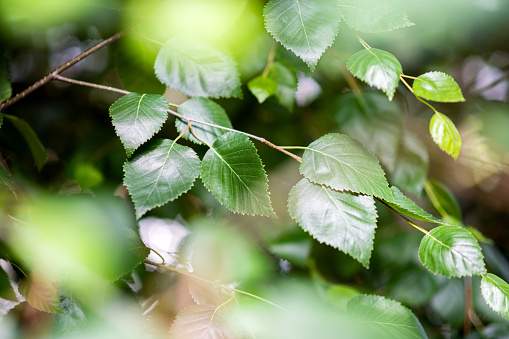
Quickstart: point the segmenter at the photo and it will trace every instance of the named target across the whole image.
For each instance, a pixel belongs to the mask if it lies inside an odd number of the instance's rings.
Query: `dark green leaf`
[[[428,271],[422,268],[422,266],[418,266],[416,267],[408,268],[390,276],[387,286],[388,290],[387,294],[388,296],[397,300],[408,306],[415,307],[421,306],[430,300],[433,295],[437,292],[438,286],[438,278]]]
[[[431,310],[438,314],[441,320],[454,326],[457,327],[461,326],[464,322],[465,304],[465,287],[462,279],[447,279],[442,285],[437,293],[433,297],[430,303]]]
[[[0,103],[1,103],[9,99],[12,95],[12,88],[10,82],[7,61],[1,54],[0,57]],[[0,120],[0,127],[1,125],[1,118]]]
[[[344,17],[348,26],[356,30],[368,33],[377,33],[415,25],[409,21],[407,15],[398,0],[340,0],[338,6],[340,11]]]
[[[275,95],[278,100],[280,104],[286,107],[291,111],[295,105],[295,101],[297,88],[297,77],[295,72],[289,65],[278,62],[275,62],[271,68],[268,76],[276,82],[277,86],[276,90]]]
[[[208,99],[200,97],[195,97],[185,102],[178,107],[178,113],[186,117],[229,128],[232,128],[231,123],[226,113],[222,107],[214,102]],[[226,133],[225,130],[197,123],[191,122],[194,133],[208,144],[213,144],[217,138]],[[187,122],[177,119],[175,123],[177,129],[181,134],[187,126]],[[198,144],[203,144],[197,138],[188,131],[185,132],[184,137]]]
[[[426,334],[420,323],[411,310],[403,306],[398,302],[387,299],[381,296],[369,295],[359,295],[350,300],[347,305],[348,314],[357,319],[363,324],[373,329],[377,335],[376,338],[403,338],[408,339],[427,338]]]
[[[125,163],[124,168],[125,175],[124,182],[133,200],[136,211],[136,216],[138,219],[151,209],[161,206],[175,199],[190,189],[193,185],[200,172],[200,161],[197,155],[191,148],[177,144],[173,141],[166,139],[159,139],[153,141],[145,148],[139,152]]]
[[[350,58],[347,63],[347,67],[352,74],[356,77],[370,85],[382,90],[390,100],[392,100],[399,82],[399,78],[402,71],[402,67],[396,57],[390,53],[385,51],[373,48],[369,48],[358,52],[351,57]]]
[[[303,161],[300,167],[300,173],[314,183],[326,185],[335,190],[347,190],[368,195],[372,195],[388,201],[393,201],[393,194],[389,187],[383,171],[379,164],[378,159],[372,154],[363,148],[361,144],[346,135],[332,133],[324,136],[310,144],[306,149],[303,156]]]
[[[174,38],[166,42],[165,46],[161,48],[155,63],[155,68],[156,74],[160,81],[173,89],[178,90],[190,96],[217,97],[239,97],[242,95],[240,87],[240,80],[236,63],[230,56],[215,50],[201,43],[181,38]]]
[[[369,196],[357,195],[347,192],[334,191],[324,186],[314,184],[303,178],[290,192],[288,202],[288,210],[291,217],[297,221],[301,227],[319,241],[336,248],[350,255],[357,260],[368,269],[372,250],[377,218],[377,214],[373,198]]]
[[[430,133],[434,141],[442,150],[450,155],[455,159],[457,159],[459,155],[461,149],[462,143],[460,135],[456,127],[450,118],[443,114],[438,112],[436,112],[433,116],[430,122]]]
[[[3,185],[10,189],[16,198],[17,196],[15,189],[14,183],[11,176],[4,167],[0,164],[0,185]]]
[[[462,214],[460,206],[458,201],[454,195],[445,185],[438,181],[433,179],[426,180],[424,187],[426,192],[433,206],[443,218],[451,222],[456,224],[461,222],[462,218]]]
[[[253,215],[276,216],[271,206],[268,190],[268,180],[261,161],[252,142],[245,135],[233,132],[229,132],[217,139],[203,159],[201,175],[204,184],[211,193],[232,212]]]
[[[419,256],[421,261],[430,271],[449,277],[460,277],[486,273],[485,266],[481,249],[477,241],[469,231],[462,227],[458,226],[441,226],[433,229],[422,239],[419,251]]]
[[[413,87],[415,94],[425,99],[440,102],[460,102],[465,101],[460,88],[454,79],[450,76],[441,72],[428,72],[418,77],[414,80]]]
[[[128,157],[141,145],[152,137],[162,126],[167,119],[168,101],[162,96],[154,94],[143,94],[131,93],[122,97],[112,104],[109,109],[111,118],[117,134],[120,138],[126,150]]]
[[[509,319],[509,285],[503,280],[497,276],[490,273],[482,277],[481,285],[481,289],[484,299],[489,306],[496,312]]]
[[[58,291],[52,283],[43,278],[37,277],[26,277],[18,284],[18,291],[32,307],[44,312],[56,314],[61,312],[59,296]]]
[[[222,314],[221,310],[218,306],[210,305],[193,305],[184,309],[178,313],[170,329],[170,335],[172,338],[187,339],[199,338],[218,339],[233,339],[237,338],[229,326]]]
[[[271,0],[264,8],[265,25],[267,30],[277,40],[307,63],[311,70],[313,70],[321,56],[328,47],[332,45],[339,28],[340,16],[334,1],[298,0]]]
[[[41,170],[45,163],[47,158],[47,154],[46,150],[40,141],[36,134],[27,122],[15,116],[4,114],[3,113],[3,117],[9,120],[18,130],[22,135],[29,147],[35,160],[38,170]]]
[[[393,192],[395,199],[391,202],[386,202],[387,204],[398,212],[414,219],[422,221],[434,223],[443,224],[443,222],[425,211],[414,203],[414,202],[403,194],[398,188],[393,186],[391,188]]]
[[[7,300],[16,301],[18,300],[14,291],[12,287],[8,276],[4,270],[0,266],[0,298],[7,299]]]
[[[271,78],[259,76],[247,82],[248,87],[251,92],[257,99],[259,103],[263,103],[267,98],[275,94],[278,87],[276,81]]]
[[[390,182],[404,190],[411,192],[417,195],[421,194],[423,187],[428,175],[429,157],[426,148],[418,138],[412,133],[408,131],[405,131],[397,155],[397,157],[394,169],[390,175]]]

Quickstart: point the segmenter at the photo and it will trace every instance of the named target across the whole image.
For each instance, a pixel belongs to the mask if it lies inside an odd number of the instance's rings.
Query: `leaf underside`
[[[224,319],[218,307],[211,305],[193,305],[184,309],[178,313],[170,329],[171,338],[188,339],[202,338],[213,339],[232,339],[237,338]]]
[[[268,77],[276,82],[277,87],[275,92],[275,96],[280,104],[292,111],[295,105],[296,93],[298,84],[297,80],[297,76],[294,70],[289,65],[285,63],[275,62],[271,68]]]
[[[509,319],[509,285],[503,280],[497,276],[490,273],[482,278],[481,283],[481,289],[483,297],[487,304],[496,312]]]
[[[403,194],[396,186],[391,187],[395,198],[393,202],[385,202],[390,206],[397,211],[407,216],[420,221],[435,223],[439,224],[443,224],[443,222],[422,209],[418,206],[410,199]]]
[[[274,79],[268,77],[258,76],[248,82],[248,87],[251,92],[257,99],[259,103],[263,103],[267,98],[275,94],[278,86]]]
[[[17,196],[15,189],[14,183],[11,176],[4,167],[0,164],[0,185],[3,185],[7,187],[12,192],[15,197]]]
[[[435,143],[445,152],[450,155],[455,159],[457,159],[459,155],[461,148],[462,143],[460,135],[456,127],[450,118],[443,114],[438,112],[436,112],[433,116],[430,122],[430,133]]]

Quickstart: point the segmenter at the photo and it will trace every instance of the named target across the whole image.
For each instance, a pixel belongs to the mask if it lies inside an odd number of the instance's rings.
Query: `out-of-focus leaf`
[[[326,293],[327,300],[330,302],[338,309],[346,312],[348,302],[354,297],[360,294],[360,292],[353,288],[349,286],[345,285],[334,285],[327,290]]]
[[[397,300],[410,307],[417,307],[422,305],[429,301],[438,288],[438,280],[433,274],[421,267],[414,267],[416,268],[405,269],[394,275],[391,275],[390,279],[387,284],[388,296]]]
[[[259,76],[247,82],[248,87],[251,92],[257,99],[259,103],[263,103],[267,98],[275,94],[278,86],[275,80],[271,78]]]
[[[304,61],[313,71],[321,56],[328,47],[332,45],[339,28],[340,16],[337,10],[336,3],[332,1],[296,0],[272,0],[264,7],[264,15],[266,28],[283,46],[292,51]]]
[[[77,298],[75,298],[71,295],[67,294],[64,294],[61,299],[60,303],[61,311],[56,315],[53,329],[53,333],[58,336],[65,336],[63,335],[71,336],[78,333],[87,325],[88,321],[82,306],[78,302]]]
[[[15,189],[14,183],[11,176],[4,167],[0,164],[0,185],[3,185],[10,189],[10,190],[16,198],[17,196]]]
[[[298,82],[296,96],[296,102],[299,107],[304,107],[309,105],[317,99],[321,95],[323,91],[320,85],[316,80],[311,77],[307,76],[302,73],[298,73]]]
[[[459,203],[456,198],[450,190],[443,184],[433,179],[428,179],[424,186],[426,193],[430,200],[434,208],[438,211],[441,216],[449,222],[452,221],[452,223],[461,223],[462,215]]]
[[[432,310],[437,313],[444,322],[449,323],[454,326],[458,326],[462,325],[464,321],[465,299],[465,287],[462,279],[447,279],[441,287],[440,291],[433,296],[430,305]]]
[[[173,89],[178,90],[190,96],[217,97],[239,97],[242,95],[240,87],[240,80],[236,63],[233,58],[221,52],[215,50],[201,43],[177,37],[170,40],[162,47],[156,59],[155,66],[156,74],[160,81]]]
[[[86,162],[79,162],[75,164],[72,173],[72,179],[78,181],[82,190],[100,185],[103,181],[104,177],[101,171],[100,171],[94,166],[90,163]]]
[[[0,298],[7,299],[7,300],[16,301],[18,300],[11,285],[9,278],[5,271],[0,266]]]
[[[18,288],[19,293],[21,294],[32,307],[44,312],[56,314],[61,312],[59,296],[57,288],[52,283],[37,275],[32,277],[26,277],[19,283]]]
[[[392,100],[399,82],[399,78],[402,71],[402,67],[396,57],[390,53],[379,49],[369,48],[358,52],[351,57],[350,58],[347,63],[348,70],[356,77],[370,85],[382,90],[390,100]]]
[[[218,138],[204,156],[201,171],[201,177],[205,186],[216,198],[220,202],[233,212],[252,215],[276,216],[271,206],[268,190],[268,180],[261,161],[253,144],[244,134],[230,132]]]
[[[207,282],[203,282],[196,279],[190,279],[188,285],[190,294],[194,301],[199,305],[220,305],[231,297],[231,293],[228,291],[216,286],[212,285]]]
[[[413,26],[414,24],[410,22],[405,12],[400,3],[396,0],[341,0],[338,5],[339,11],[344,17],[348,26],[356,30],[368,33],[376,33],[383,32],[405,27]]]
[[[272,253],[288,261],[292,264],[303,268],[307,266],[308,259],[311,253],[312,245],[312,240],[307,233],[300,228],[295,228],[291,233],[287,233],[280,236],[276,239],[270,242],[269,248]]]
[[[311,183],[307,179],[303,179],[289,191],[288,210],[291,216],[298,222],[301,227],[319,241],[334,247],[350,255],[368,268],[372,250],[377,218],[377,214],[373,198],[369,196],[357,195],[347,192],[334,191],[324,186]]]
[[[456,127],[450,118],[443,114],[438,112],[436,112],[431,119],[429,129],[430,129],[430,133],[435,143],[445,152],[450,155],[455,159],[457,159],[459,155],[461,148],[462,143],[460,135]]]
[[[433,229],[422,239],[419,251],[419,256],[421,261],[430,271],[449,277],[457,277],[470,276],[478,274],[482,274],[486,272],[482,251],[477,241],[469,231],[462,227],[458,226],[441,226]]]
[[[384,172],[375,156],[363,148],[361,144],[353,139],[346,135],[331,133],[320,138],[309,145],[306,149],[303,156],[303,161],[300,167],[300,173],[314,183],[325,185],[335,190],[345,190],[375,196],[391,202],[394,199],[393,194],[388,185]]]
[[[21,134],[27,143],[31,151],[36,163],[38,170],[41,170],[45,163],[47,158],[47,154],[46,150],[33,130],[28,123],[24,120],[12,115],[2,114],[4,118],[8,119],[18,130]]]
[[[295,72],[289,65],[278,62],[275,62],[271,68],[268,77],[276,82],[277,86],[275,93],[276,99],[277,97],[279,103],[287,108],[291,111],[294,108],[297,88],[297,76]]]
[[[160,130],[167,118],[168,102],[163,96],[152,94],[144,94],[130,93],[120,98],[111,105],[109,110],[113,125],[125,148],[129,157],[138,147],[151,138],[154,134]]]
[[[481,289],[484,299],[489,306],[496,312],[509,319],[509,285],[503,280],[497,276],[490,273],[482,277],[481,285]]]
[[[209,305],[193,305],[184,309],[178,313],[170,329],[170,338],[179,339],[209,338],[212,339],[233,339],[237,338],[224,318],[221,311],[217,306]]]
[[[229,128],[232,128],[230,120],[223,108],[211,100],[200,97],[195,97],[185,102],[178,107],[178,113],[185,117]],[[227,131],[217,128],[193,122],[191,122],[194,133],[208,144],[213,144],[217,138],[226,133]],[[175,123],[177,129],[181,134],[187,126],[187,122],[177,119]],[[198,144],[202,144],[190,131],[186,131],[184,137]]]
[[[413,87],[415,94],[425,99],[440,102],[460,102],[465,101],[460,88],[454,79],[450,76],[441,72],[428,72],[418,77],[414,80]]]
[[[153,141],[124,164],[124,169],[125,175],[124,182],[133,200],[136,211],[136,215],[138,219],[151,209],[161,206],[177,198],[182,194],[190,190],[194,183],[200,172],[200,160],[194,151],[189,147],[180,145],[168,139],[159,139]]]
[[[0,103],[1,103],[9,99],[12,95],[12,88],[10,83],[7,60],[6,59],[3,55],[0,55]],[[0,127],[1,125],[1,117],[0,119]]]
[[[393,202],[386,202],[387,204],[398,212],[405,215],[418,220],[428,222],[434,223],[443,224],[443,222],[425,211],[414,203],[414,202],[403,194],[396,186],[391,187],[395,198]]]

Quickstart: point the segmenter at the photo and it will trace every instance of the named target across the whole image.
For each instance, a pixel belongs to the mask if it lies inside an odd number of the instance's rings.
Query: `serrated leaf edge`
[[[456,80],[453,77],[446,73],[438,71],[431,71],[423,74],[422,74],[415,79],[413,84],[412,87],[413,89],[413,86],[417,80],[425,82],[424,80],[420,79],[418,79],[422,76],[430,74],[440,74],[444,75],[449,78],[457,85],[460,90],[460,92],[462,99],[458,100],[448,101],[438,101],[430,99],[424,98],[423,96],[424,99],[437,102],[456,103],[460,102],[464,102],[466,101],[464,97],[460,87]]]
[[[508,301],[509,299],[509,295],[503,292],[499,285],[494,279],[489,276],[495,274],[485,274],[487,275],[483,275],[483,279],[489,279],[497,288],[502,294],[504,294],[507,299]],[[483,290],[481,288],[481,293],[485,302],[490,308],[492,310],[498,314],[502,316],[507,319],[508,319],[509,313],[508,311],[508,316],[506,316],[494,309],[491,304],[487,299]]]

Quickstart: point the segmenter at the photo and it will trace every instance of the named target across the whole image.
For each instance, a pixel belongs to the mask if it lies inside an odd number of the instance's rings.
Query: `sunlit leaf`
[[[290,192],[288,202],[288,210],[291,217],[297,221],[301,227],[319,241],[334,247],[350,255],[368,268],[372,250],[377,218],[377,214],[373,198],[369,196],[357,195],[347,192],[334,191],[324,186],[314,184],[303,178]]]
[[[278,86],[275,80],[271,78],[259,76],[247,82],[248,87],[251,92],[257,99],[259,103],[263,103],[267,98],[275,94]]]
[[[19,283],[18,288],[19,293],[22,295],[31,306],[41,311],[54,314],[61,312],[59,296],[57,288],[49,281],[36,275],[32,277],[26,277]]]
[[[356,30],[368,33],[376,33],[383,32],[414,25],[409,20],[404,10],[398,0],[340,0],[338,6],[339,10],[344,17],[348,26]]]
[[[191,148],[177,144],[173,141],[166,139],[159,139],[153,141],[125,163],[124,168],[125,175],[124,182],[132,198],[136,211],[136,216],[138,219],[151,209],[161,206],[175,199],[184,193],[191,189],[200,172],[200,161],[197,155]]]
[[[268,77],[276,82],[277,86],[276,90],[275,95],[281,105],[287,107],[290,111],[293,110],[295,104],[297,87],[297,76],[295,72],[289,65],[285,63],[275,62],[271,68]]]
[[[381,198],[387,201],[393,201],[393,195],[388,185],[384,172],[380,166],[377,158],[372,154],[363,148],[361,144],[348,136],[336,133],[332,133],[322,137],[310,144],[306,149],[303,156],[303,161],[300,167],[300,173],[314,183],[326,185],[335,190],[344,190],[371,195]]]
[[[195,97],[185,102],[178,107],[178,113],[188,118],[197,120],[229,128],[232,128],[231,122],[223,108],[221,106],[209,99],[200,97]],[[201,139],[210,144],[214,143],[216,139],[227,132],[225,130],[197,123],[191,122],[194,133]],[[187,126],[187,122],[177,119],[175,123],[177,129],[181,134]],[[184,137],[198,144],[203,144],[197,138],[188,131],[185,132]]]
[[[275,215],[270,203],[268,188],[268,180],[261,161],[253,144],[246,135],[230,132],[218,138],[203,158],[201,176],[205,186],[216,198],[220,202],[233,212],[243,214],[273,216]]]
[[[399,82],[399,78],[402,71],[402,67],[396,57],[390,53],[379,49],[369,48],[358,52],[351,57],[350,58],[347,63],[347,67],[352,74],[356,77],[370,85],[382,90],[390,100],[392,100]]]
[[[307,63],[311,70],[313,70],[321,56],[328,47],[332,45],[339,28],[340,16],[337,10],[336,3],[332,1],[300,0],[271,0],[264,8],[265,25],[267,30],[277,40]]]
[[[10,191],[14,194],[15,198],[17,195],[15,189],[14,183],[11,176],[4,167],[0,164],[0,185],[3,185],[10,189]]]
[[[419,256],[421,261],[430,271],[449,277],[457,277],[470,276],[485,273],[485,266],[481,249],[477,241],[471,233],[465,228],[458,226],[441,226],[433,229],[422,239],[419,251]]]
[[[234,339],[238,337],[233,332],[223,316],[221,310],[217,306],[209,305],[193,305],[184,309],[178,313],[170,329],[170,337],[177,339],[193,339],[197,338],[220,339]]]
[[[461,148],[462,143],[460,135],[456,127],[449,117],[441,113],[436,112],[433,116],[430,122],[430,133],[435,143],[444,151],[450,155],[455,159],[457,159],[459,155]]]
[[[213,49],[201,43],[181,38],[174,38],[166,42],[165,46],[161,48],[155,63],[155,72],[160,81],[173,89],[178,90],[190,96],[217,97],[237,97],[241,96],[240,81],[236,63],[231,57],[223,53]]]
[[[482,277],[481,285],[481,289],[483,297],[487,304],[496,312],[509,319],[509,285],[503,280],[497,276],[490,273]]]
[[[414,203],[414,202],[403,194],[396,186],[391,187],[393,192],[394,196],[393,202],[386,202],[387,204],[398,212],[414,219],[422,221],[434,223],[443,224],[443,222],[425,211]]]
[[[369,327],[374,330],[376,334],[376,338],[427,338],[426,334],[422,326],[411,310],[405,307],[398,302],[387,299],[381,296],[369,295],[359,295],[350,300],[347,305],[348,314],[356,318],[362,324]]]
[[[415,94],[425,99],[440,102],[460,102],[465,101],[460,88],[454,79],[450,76],[441,72],[428,72],[418,77],[414,80],[413,87]]]
[[[442,183],[436,180],[432,179],[428,179],[424,186],[426,192],[433,206],[444,219],[451,220],[455,223],[461,222],[462,218],[462,214],[460,206],[458,201],[452,192]]]

